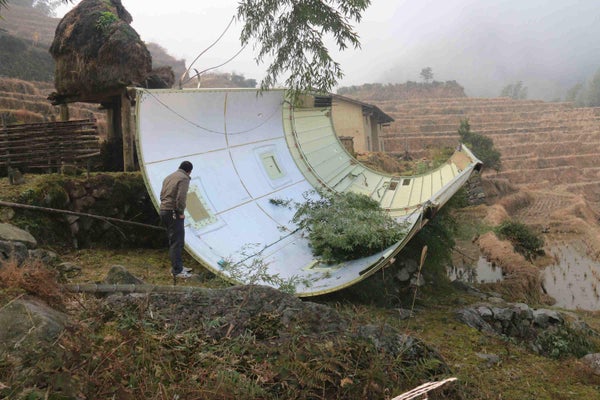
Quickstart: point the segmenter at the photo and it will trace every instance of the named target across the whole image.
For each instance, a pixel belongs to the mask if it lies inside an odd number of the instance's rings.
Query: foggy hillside
[[[465,87],[468,97],[499,97],[502,87],[521,80],[528,88],[529,98],[541,98],[547,100],[564,99],[566,91],[574,85],[589,79],[600,66],[600,45],[597,40],[600,32],[600,7],[596,0],[549,1],[545,0],[496,0],[492,1],[470,0],[431,0],[418,3],[405,1],[400,2],[391,18],[396,22],[394,27],[386,26],[379,21],[372,22],[373,17],[385,18],[391,7],[385,4],[371,4],[371,22],[367,13],[359,29],[363,45],[360,54],[341,54],[347,78],[341,85],[359,84],[363,82],[390,82],[395,83],[418,80],[421,69],[428,66],[433,69],[435,80],[455,80]],[[352,76],[352,58],[364,56],[368,53],[372,55],[361,64],[361,76]]]

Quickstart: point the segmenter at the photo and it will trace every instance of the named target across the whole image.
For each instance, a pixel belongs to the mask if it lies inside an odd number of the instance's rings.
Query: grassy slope
[[[435,347],[441,352],[463,387],[466,399],[546,399],[550,400],[565,399],[600,399],[600,377],[595,376],[576,359],[555,360],[540,356],[513,342],[485,335],[457,321],[454,317],[455,311],[463,301],[476,301],[456,294],[446,298],[435,298],[433,293],[422,305],[423,309],[411,324],[413,334]],[[600,315],[596,313],[582,313],[586,322],[596,330],[600,330]],[[493,354],[500,356],[500,363],[488,366],[488,362],[478,357],[476,353]]]
[[[402,321],[397,318],[397,313],[393,308],[347,301],[356,295],[348,292],[318,300],[337,308],[357,321],[377,324],[386,323],[406,331],[438,349],[460,382],[459,387],[465,399],[599,399],[600,377],[592,375],[577,359],[554,360],[538,356],[516,343],[485,335],[457,321],[454,317],[455,310],[478,300],[463,293],[452,290],[448,284],[441,281],[418,292],[415,318],[408,321]],[[131,249],[127,250],[97,249],[76,250],[68,249],[53,249],[60,253],[63,260],[75,262],[83,267],[82,274],[71,280],[79,282],[95,282],[101,280],[112,265],[124,265],[132,272],[149,283],[170,284],[169,264],[166,250]],[[199,285],[213,287],[224,287],[226,283],[205,272],[198,279],[187,281],[185,285]],[[9,186],[4,177],[0,182],[0,198],[5,199],[15,199],[26,187]],[[600,332],[600,313],[580,313],[592,328]],[[490,365],[478,357],[476,353],[497,354],[501,361],[496,365]],[[411,304],[410,293],[406,292],[401,302],[406,306]],[[372,278],[373,282],[385,279],[385,271]],[[27,175],[27,181],[31,184],[42,178]],[[200,268],[192,259],[186,257],[187,265]],[[468,220],[468,212],[464,212],[460,218],[463,222]],[[436,269],[434,265],[425,264],[425,270]],[[476,223],[464,228],[470,233]]]

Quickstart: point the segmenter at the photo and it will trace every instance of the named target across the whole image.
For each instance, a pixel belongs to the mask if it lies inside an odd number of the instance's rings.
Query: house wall
[[[370,132],[371,138],[370,143],[372,144],[370,145],[371,151],[382,151],[380,144],[379,137],[381,133],[381,125],[377,124],[377,123],[374,119],[374,118],[369,117],[370,125],[369,134]]]
[[[343,136],[349,136],[353,138],[354,151],[359,152],[364,152],[369,150],[366,132],[370,133],[370,129],[368,126],[368,118],[362,115],[362,106],[356,104],[334,100],[332,110],[332,118],[335,131],[338,137]]]

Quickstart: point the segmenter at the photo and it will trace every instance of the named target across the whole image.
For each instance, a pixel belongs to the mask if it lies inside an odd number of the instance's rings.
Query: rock
[[[57,266],[57,269],[61,276],[63,276],[69,278],[73,278],[79,276],[81,272],[82,268],[79,266],[73,263],[69,262],[63,262]]]
[[[105,187],[101,187],[93,189],[92,194],[93,197],[97,199],[105,199],[109,197],[110,193],[110,191]]]
[[[581,361],[589,367],[590,367],[595,375],[600,375],[600,353],[595,353],[591,354],[588,354],[585,356],[581,358]]]
[[[417,275],[419,276],[413,276],[410,281],[410,284],[414,286],[421,287],[425,285],[426,283],[424,278],[422,274]]]
[[[40,261],[45,264],[52,264],[56,263],[59,259],[58,255],[51,251],[44,249],[34,249],[28,251],[29,258],[35,259]]]
[[[12,258],[17,262],[17,265],[21,265],[28,256],[28,252],[27,248],[24,244],[19,242],[5,241],[0,241],[0,261],[8,260]]]
[[[103,283],[108,284],[143,284],[143,281],[136,277],[125,269],[125,267],[118,265],[112,266],[103,282]]]
[[[512,309],[508,308],[504,308],[492,307],[491,309],[494,315],[494,319],[495,319],[499,321],[510,321],[512,320],[515,313]]]
[[[410,259],[402,259],[399,264],[402,269],[406,269],[411,274],[417,271],[419,266],[416,260]]]
[[[531,321],[533,318],[533,312],[531,308],[526,304],[522,303],[516,303],[513,307],[515,311],[515,317],[520,320],[527,320]]]
[[[476,353],[476,356],[481,359],[485,361],[486,361],[486,366],[489,367],[500,364],[500,358],[497,354],[492,354]]]
[[[495,334],[496,332],[493,327],[480,316],[478,312],[474,310],[469,308],[465,308],[457,311],[456,314],[457,319],[471,327],[483,332],[490,334]]]
[[[0,223],[0,241],[4,241],[19,242],[24,244],[28,248],[34,248],[37,246],[37,242],[35,238],[28,232],[14,226],[10,224],[4,223]]]
[[[84,196],[73,201],[73,207],[74,211],[81,212],[85,212],[85,211],[90,209],[91,207],[95,202],[96,201],[94,197],[90,196]]]
[[[1,207],[0,210],[0,221],[4,222],[8,222],[9,221],[14,217],[15,213],[16,212],[12,209],[14,208],[6,207]]]
[[[485,306],[480,306],[475,309],[480,316],[485,320],[489,320],[493,318],[494,315],[492,311],[489,307]]]
[[[396,310],[399,312],[399,318],[400,320],[404,320],[408,319],[414,315],[414,314],[415,313],[410,310],[400,308]]]
[[[411,278],[411,274],[410,273],[406,268],[401,268],[396,275],[396,279],[397,279],[401,282],[405,282],[409,280]]]
[[[87,192],[84,186],[80,183],[72,181],[69,181],[64,184],[65,189],[67,192],[71,201],[82,197],[86,195]]]
[[[538,309],[532,311],[533,317],[533,323],[541,328],[545,328],[552,324],[562,323],[563,319],[559,312],[553,310],[543,309]]]
[[[18,349],[18,356],[24,359],[27,352],[39,350],[41,345],[51,345],[63,330],[68,321],[68,317],[64,314],[49,307],[40,301],[36,300],[32,300],[18,299],[8,304],[0,309],[0,352],[13,352]]]

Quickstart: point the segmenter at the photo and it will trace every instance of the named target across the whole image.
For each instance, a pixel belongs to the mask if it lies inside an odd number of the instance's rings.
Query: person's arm
[[[186,200],[187,194],[189,187],[189,179],[183,179],[178,185],[178,189],[176,201],[176,210],[180,217],[180,218],[184,218],[184,213],[186,206]]]

